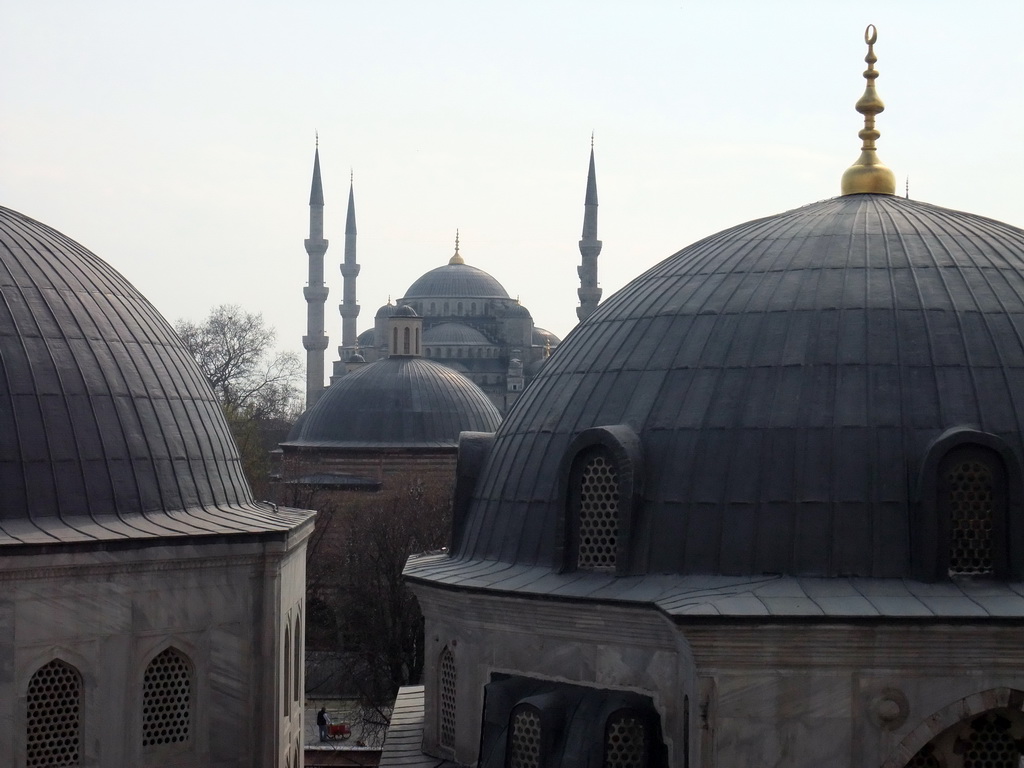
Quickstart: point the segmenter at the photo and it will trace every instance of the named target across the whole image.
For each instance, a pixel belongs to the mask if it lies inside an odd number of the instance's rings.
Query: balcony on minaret
[[[305,249],[308,255],[318,255],[323,256],[328,248],[329,240],[320,238],[322,239],[305,239],[304,242]]]
[[[351,277],[357,277],[360,271],[360,267],[361,265],[353,263],[342,263],[340,266],[341,275],[346,278]]]
[[[303,293],[307,302],[325,302],[329,292],[329,287],[322,285],[318,286],[307,286],[303,288]]]
[[[339,309],[340,315],[344,318],[354,318],[358,316],[360,311],[360,307],[358,304],[352,305],[340,304]]]
[[[326,335],[320,334],[322,335],[304,335],[302,338],[303,347],[308,351],[319,351],[326,350],[329,340]]]

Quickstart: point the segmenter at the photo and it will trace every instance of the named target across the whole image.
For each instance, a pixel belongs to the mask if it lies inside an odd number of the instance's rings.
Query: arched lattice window
[[[951,450],[940,463],[939,492],[940,510],[948,530],[947,559],[949,576],[982,576],[995,574],[1005,567],[1001,550],[1005,549],[1006,479],[1001,459],[994,452],[977,446],[967,445]]]
[[[462,314],[463,316],[463,303],[458,301],[457,306],[457,314],[461,316]]]
[[[31,677],[27,692],[26,765],[65,768],[80,765],[80,706],[82,682],[80,674],[74,667],[55,659],[42,667]]]
[[[601,571],[615,571],[619,532],[619,486],[618,473],[608,451],[601,447],[589,451],[581,457],[576,486],[573,491],[576,495],[578,533],[577,568]]]
[[[453,748],[455,743],[456,715],[456,670],[454,657],[450,649],[446,646],[442,651],[439,659],[440,685],[440,742],[443,747]]]
[[[626,710],[615,713],[607,720],[605,734],[604,763],[605,768],[647,768],[650,749],[650,741],[647,724],[640,714]]]
[[[293,660],[293,700],[296,702],[300,701],[301,691],[301,684],[304,658],[302,641],[301,640],[302,627],[301,612],[296,615],[294,622],[294,631],[293,635],[294,639]]]
[[[290,627],[286,626],[285,630],[283,652],[283,680],[282,684],[283,700],[283,706],[282,715],[287,716],[290,712],[291,676],[291,656]]]
[[[430,306],[430,314],[432,315],[436,314],[436,303],[431,301]]]
[[[1018,708],[991,710],[956,724],[948,728],[919,750],[907,764],[907,768],[937,768],[941,766],[953,765],[959,768],[1017,768],[1024,763],[1024,752],[1022,748],[1024,729],[1024,716]]]
[[[414,354],[420,355],[420,329],[417,327],[415,330],[415,341]]]
[[[191,665],[185,655],[173,648],[168,648],[156,656],[150,663],[145,671],[143,683],[143,726],[142,741],[144,747],[185,742],[189,740],[191,735],[192,685],[193,674]]]
[[[410,328],[406,326],[403,330],[403,354],[408,355],[411,351],[411,343]]]
[[[540,713],[531,705],[520,705],[512,711],[509,727],[508,742],[506,753],[506,768],[539,768],[542,764],[542,731]]]
[[[398,354],[399,345],[398,342],[398,328],[394,326],[393,331],[393,342],[392,347],[394,354]]]

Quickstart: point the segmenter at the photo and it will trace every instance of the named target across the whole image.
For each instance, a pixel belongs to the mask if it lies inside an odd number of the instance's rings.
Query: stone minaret
[[[356,296],[356,279],[361,268],[356,261],[356,226],[354,202],[354,187],[353,180],[350,176],[350,186],[345,233],[344,260],[340,267],[341,274],[343,278],[343,302],[338,306],[342,319],[342,344],[339,350],[339,359],[345,361],[354,351],[357,341],[357,319],[359,312]]]
[[[324,333],[324,309],[329,290],[324,283],[324,257],[329,242],[323,238],[323,213],[324,203],[317,141],[310,197],[310,225],[309,238],[305,240],[305,248],[309,259],[308,284],[303,290],[307,305],[307,333],[302,340],[307,353],[306,368],[306,409],[312,407],[324,389],[325,350],[328,344],[328,338]]]
[[[598,276],[597,261],[603,244],[597,238],[597,219],[598,205],[593,140],[592,136],[590,159],[585,201],[585,213],[582,234],[579,246],[583,263],[577,268],[581,286],[578,290],[580,305],[576,311],[580,322],[584,321],[596,310],[603,291],[598,286]]]

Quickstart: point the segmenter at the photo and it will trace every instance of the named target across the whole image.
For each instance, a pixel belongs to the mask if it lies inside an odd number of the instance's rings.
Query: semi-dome
[[[474,328],[458,323],[441,323],[424,332],[423,344],[445,345],[490,345],[491,343],[484,334]]]
[[[852,194],[734,227],[685,248],[626,285],[567,337],[514,406],[488,450],[460,531],[459,556],[572,569],[565,553],[580,542],[571,522],[575,503],[618,505],[618,573],[851,575],[905,577],[921,573],[921,553],[943,538],[930,510],[943,452],[961,443],[993,451],[1005,462],[1008,493],[1020,496],[1024,373],[1024,231],[996,221],[889,195]],[[581,479],[578,461],[594,449],[604,450],[608,465]],[[1001,528],[1009,549],[1021,550],[1021,524]]]
[[[198,367],[167,322],[127,280],[87,249],[47,226],[8,209],[0,207],[0,492],[0,544],[80,541],[287,529],[295,523],[254,504],[236,450],[220,407]]]
[[[330,387],[296,425],[284,447],[385,447],[424,448],[456,445],[461,431],[494,432],[501,420],[501,415],[483,392],[470,380],[452,369],[422,358],[399,356],[381,360],[345,375]]]
[[[554,347],[561,343],[560,339],[552,332],[540,327],[534,326],[533,330],[532,341],[533,345],[538,346],[544,346],[548,344]]]
[[[464,263],[450,263],[425,273],[412,284],[406,292],[403,300],[438,298],[491,298],[508,299],[509,295],[496,279],[482,270]]]

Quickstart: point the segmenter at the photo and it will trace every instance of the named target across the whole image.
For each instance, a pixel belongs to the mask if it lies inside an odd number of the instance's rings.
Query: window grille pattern
[[[972,724],[972,735],[964,753],[963,760],[963,768],[1018,768],[1021,753],[1014,738],[1009,732],[1010,722],[1001,716],[991,716],[977,719]]]
[[[617,471],[606,455],[599,453],[591,458],[584,467],[580,479],[579,540],[577,568],[602,571],[611,571],[615,569],[618,538],[619,487]]]
[[[993,545],[994,509],[994,480],[991,468],[981,461],[966,461],[953,466],[947,477],[950,491],[950,536],[949,575],[984,575],[994,573]]]
[[[931,750],[931,744],[920,751],[906,764],[906,768],[940,768],[940,764]]]
[[[648,761],[648,747],[647,730],[643,721],[633,714],[624,714],[615,717],[609,721],[606,730],[605,757],[604,768],[644,768]]]
[[[524,706],[517,709],[513,715],[508,755],[506,762],[508,768],[540,768],[541,762],[541,722],[538,713],[531,707]]]
[[[447,747],[454,747],[455,739],[456,691],[456,670],[453,655],[448,647],[444,647],[440,660],[440,680],[441,702],[440,710],[441,722],[441,745]]]
[[[30,680],[27,692],[27,728],[26,765],[65,768],[79,766],[81,678],[77,670],[61,661],[53,660],[39,669]]]
[[[302,623],[301,613],[296,616],[294,624],[294,653],[293,674],[294,678],[293,685],[293,700],[297,702],[300,700],[300,692],[303,668],[303,646],[301,641]]]
[[[191,726],[192,670],[186,656],[169,647],[154,658],[146,669],[143,687],[143,747],[189,741]]]

